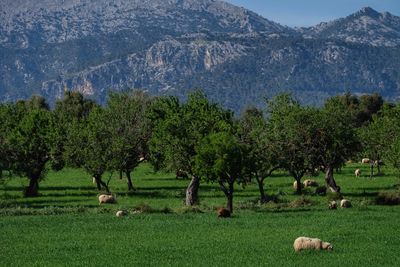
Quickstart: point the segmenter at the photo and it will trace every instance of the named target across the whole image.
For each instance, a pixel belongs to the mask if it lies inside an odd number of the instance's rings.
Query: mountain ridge
[[[381,36],[382,31],[374,30],[379,41],[358,37],[364,32],[362,28],[343,36],[348,24],[366,16],[376,22],[382,20],[396,30],[400,30],[396,25],[400,18],[388,13],[380,13],[370,8],[365,8],[345,18],[333,21],[329,25],[321,24],[309,28],[293,29],[265,19],[253,12],[216,0],[119,1],[69,0],[43,1],[32,10],[28,8],[34,1],[22,0],[6,1],[0,3],[0,54],[4,61],[0,65],[0,100],[7,101],[28,97],[32,94],[42,94],[52,103],[63,94],[65,88],[77,90],[102,103],[106,101],[107,91],[111,88],[118,91],[130,88],[141,88],[153,94],[172,94],[184,98],[188,90],[201,87],[212,99],[238,112],[247,105],[262,105],[262,99],[283,91],[293,91],[304,103],[318,104],[331,95],[352,90],[356,93],[380,92],[385,97],[396,98],[400,97],[400,74],[395,70],[400,68],[400,52],[396,32]],[[51,3],[51,7],[45,10],[46,3]],[[339,31],[338,38],[332,36]]]

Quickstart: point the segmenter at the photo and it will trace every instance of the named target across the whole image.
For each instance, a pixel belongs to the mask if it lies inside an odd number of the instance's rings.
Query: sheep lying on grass
[[[321,241],[320,239],[316,238],[302,237],[298,237],[294,242],[293,246],[296,252],[300,251],[301,250],[311,250],[309,249],[319,250],[323,249],[324,250],[331,250],[334,248],[333,247],[330,243]]]
[[[307,179],[303,182],[304,187],[318,187],[318,184],[315,180]]]
[[[222,218],[226,218],[231,216],[231,214],[229,210],[225,208],[219,208],[218,211],[218,217]]]
[[[370,163],[370,159],[368,158],[363,158],[361,161],[362,164],[366,164]]]
[[[336,201],[330,201],[329,205],[328,206],[329,209],[337,209],[337,205]]]
[[[128,214],[124,211],[121,210],[117,211],[116,216],[119,217],[123,217],[127,215]]]
[[[341,208],[350,208],[352,205],[350,201],[346,199],[342,199],[340,203]]]
[[[108,195],[102,194],[104,195],[100,195],[99,198],[99,204],[106,203],[116,203],[116,200],[114,196],[112,195]]]

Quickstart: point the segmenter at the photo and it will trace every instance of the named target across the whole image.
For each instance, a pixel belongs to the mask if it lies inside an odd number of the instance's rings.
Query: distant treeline
[[[142,161],[149,161],[158,170],[168,170],[190,179],[186,194],[186,205],[198,204],[198,192],[201,181],[217,182],[227,198],[227,208],[231,211],[235,183],[244,184],[254,180],[258,184],[261,201],[269,201],[264,189],[264,180],[278,170],[286,170],[297,182],[297,192],[301,194],[301,179],[306,175],[311,175],[321,171],[325,172],[326,188],[337,193],[341,191],[334,178],[334,170],[342,167],[348,161],[369,157],[372,177],[375,166],[379,170],[384,161],[400,171],[400,105],[387,103],[378,94],[358,96],[348,94],[332,97],[321,108],[301,106],[291,95],[282,94],[265,101],[265,110],[249,107],[236,119],[233,112],[209,101],[203,92],[195,91],[189,94],[186,103],[175,97],[153,97],[142,91],[132,91],[121,93],[110,93],[105,108],[76,92],[66,91],[64,97],[57,102],[54,109],[50,110],[44,98],[35,96],[28,100],[0,105],[0,175],[4,177],[28,177],[29,184],[24,191],[25,196],[29,197],[38,195],[39,184],[49,169],[60,170],[66,166],[84,168],[93,178],[99,190],[111,193],[108,182],[103,180],[103,174],[108,171],[115,171],[126,177],[129,191],[134,189],[131,174]]]

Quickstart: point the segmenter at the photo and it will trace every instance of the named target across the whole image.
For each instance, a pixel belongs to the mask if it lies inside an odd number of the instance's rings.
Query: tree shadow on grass
[[[65,192],[63,193],[49,193],[43,194],[40,196],[45,197],[67,197],[69,196],[74,197],[88,197],[97,196],[100,194],[96,192],[74,193]]]
[[[26,198],[28,199],[23,199],[24,201],[17,202],[16,204],[21,205],[19,206],[25,205],[29,206],[37,204],[49,203],[45,206],[55,206],[52,204],[57,203],[67,203],[82,202],[82,199],[44,199]]]
[[[71,190],[91,190],[95,189],[95,186],[40,186],[39,184],[39,191],[46,191]],[[23,191],[25,187],[26,186],[5,186],[3,190],[6,191]]]
[[[353,193],[355,192],[349,193],[343,193],[344,196],[349,197],[347,196],[356,197],[376,197],[378,194],[378,192],[367,192],[363,191],[365,192]]]

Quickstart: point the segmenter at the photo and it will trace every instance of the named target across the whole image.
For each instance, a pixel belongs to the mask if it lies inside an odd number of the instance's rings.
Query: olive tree
[[[248,108],[239,120],[239,132],[240,142],[246,152],[245,167],[246,176],[250,180],[254,178],[256,180],[260,194],[260,202],[267,202],[268,199],[264,189],[264,182],[266,178],[271,176],[273,172],[279,168],[279,163],[277,159],[277,155],[276,146],[268,138],[269,131],[262,111],[255,108]]]
[[[160,98],[154,102],[151,115],[155,125],[150,144],[151,157],[154,165],[159,168],[164,168],[171,171],[182,170],[189,174],[191,181],[186,190],[186,205],[195,205],[198,201],[198,192],[201,177],[194,168],[194,159],[196,155],[196,148],[202,139],[209,134],[213,132],[221,131],[230,127],[233,122],[233,116],[231,112],[225,110],[218,105],[210,103],[204,94],[199,91],[189,94],[187,102],[181,104],[175,97],[164,98]]]
[[[144,159],[147,155],[147,150],[148,142],[151,136],[151,125],[147,115],[148,110],[151,102],[151,98],[147,94],[142,91],[134,91],[125,93],[110,93],[106,114],[107,127],[109,131],[111,142],[109,150],[111,160],[109,163],[110,168],[117,171],[125,173],[127,178],[128,190],[134,189],[131,177],[132,172]]]
[[[20,176],[27,177],[29,180],[29,185],[25,188],[24,195],[28,197],[38,196],[39,182],[45,175],[47,170],[47,164],[51,158],[51,151],[54,138],[53,133],[54,119],[51,112],[41,109],[32,109],[26,111],[26,112],[16,126],[10,133],[8,140],[10,146],[9,155],[11,164],[11,168],[14,173]]]
[[[326,101],[324,108],[318,111],[315,117],[316,129],[316,135],[315,139],[317,144],[317,151],[321,165],[325,171],[325,181],[328,187],[334,192],[340,192],[340,188],[336,183],[333,170],[342,167],[345,163],[359,152],[361,147],[357,134],[354,128],[351,124],[352,120],[352,116],[348,109],[337,98],[333,98]]]
[[[315,121],[316,109],[307,107],[301,107],[299,103],[294,100],[288,94],[281,94],[268,102],[269,119],[268,124],[269,132],[268,137],[270,142],[276,146],[276,151],[280,151],[275,156],[280,167],[288,171],[291,176],[297,181],[297,186],[296,190],[299,195],[301,192],[301,179],[307,173],[312,173],[318,165],[318,142]]]
[[[207,181],[216,182],[219,184],[220,188],[227,198],[227,205],[226,207],[232,214],[233,210],[233,202],[234,186],[235,182],[239,183],[243,182],[244,162],[244,157],[243,150],[236,136],[228,132],[220,132],[218,133],[213,133],[203,138],[196,148],[197,155],[195,157],[195,169],[197,174]]]

